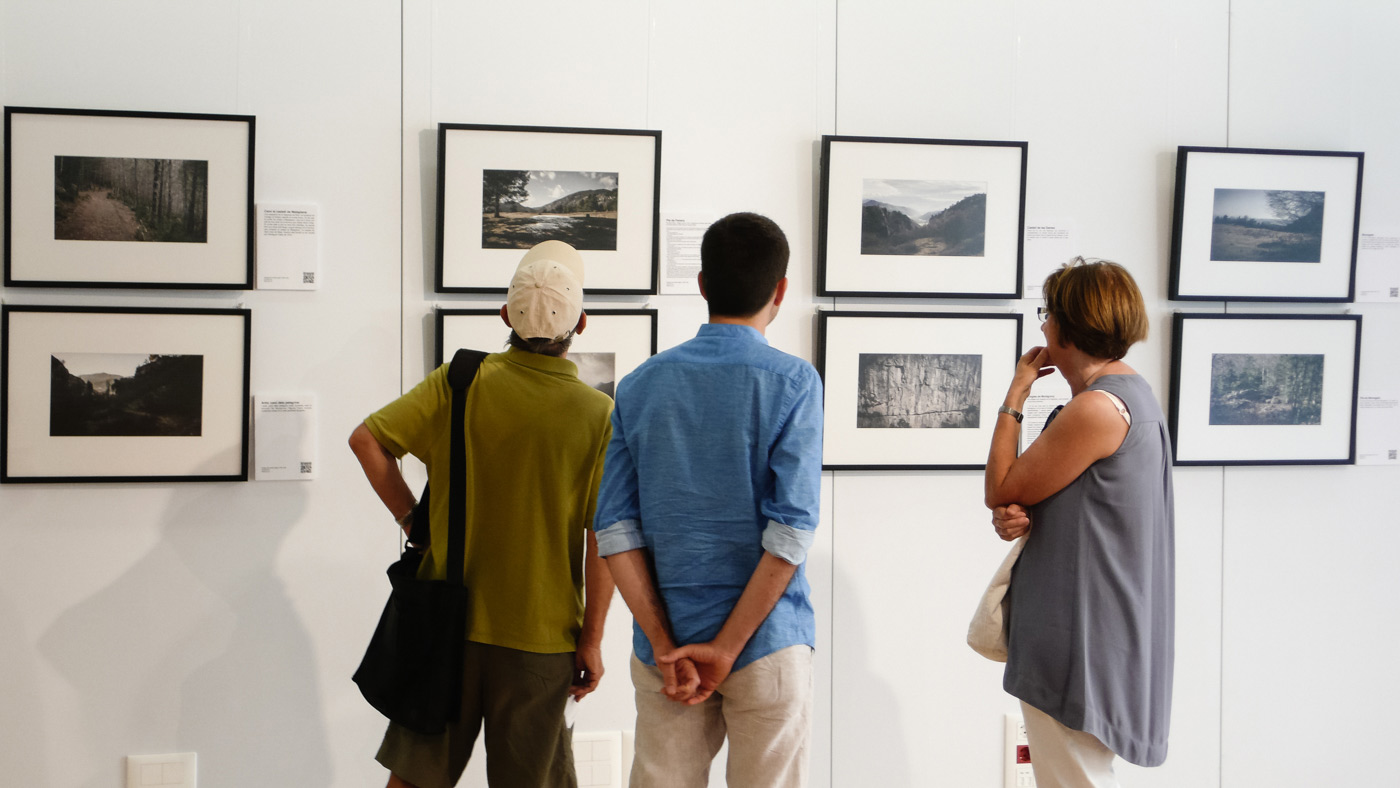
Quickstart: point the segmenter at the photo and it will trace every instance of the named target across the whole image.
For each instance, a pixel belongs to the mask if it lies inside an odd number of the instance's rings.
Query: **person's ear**
[[[696,274],[700,295],[708,301],[708,295],[707,297],[703,272]]]
[[[500,311],[500,315],[504,323],[509,327],[513,327],[509,318],[508,313],[508,306],[503,304]]]
[[[586,328],[587,320],[587,316],[586,312],[581,312],[578,322],[574,330],[574,334],[582,334]]]
[[[775,307],[780,306],[785,297],[789,281],[785,276],[778,282],[774,292],[772,302]]]

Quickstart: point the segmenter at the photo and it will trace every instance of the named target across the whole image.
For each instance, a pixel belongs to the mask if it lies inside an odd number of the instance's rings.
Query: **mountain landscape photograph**
[[[482,247],[488,249],[528,249],[545,240],[560,240],[579,250],[616,251],[617,243],[618,174],[603,172],[483,170]]]
[[[106,436],[200,436],[202,428],[203,355],[159,355],[116,353],[56,353],[51,355],[50,410],[50,435],[87,437]]]
[[[866,255],[894,255],[982,257],[985,245],[987,184],[983,182],[865,179],[863,192],[861,231],[861,254]]]
[[[616,352],[570,352],[567,358],[577,366],[579,379],[610,397],[614,397],[616,384]]]
[[[1216,188],[1214,198],[1210,260],[1218,261],[1320,263],[1325,192],[1251,189],[1228,189]]]

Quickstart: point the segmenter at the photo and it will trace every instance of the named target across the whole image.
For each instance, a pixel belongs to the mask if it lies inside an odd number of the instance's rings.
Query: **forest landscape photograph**
[[[1209,421],[1211,425],[1257,426],[1265,425],[1317,425],[1321,423],[1324,362],[1323,354],[1214,354],[1212,358]]]
[[[1321,259],[1321,251],[1325,192],[1312,191],[1216,188],[1214,194],[1210,260],[1215,261],[1318,263]]]
[[[208,162],[201,160],[151,159],[76,156],[54,156],[54,239],[64,241],[93,241],[206,243],[208,215]]]
[[[51,361],[50,402],[50,436],[106,436],[148,437],[161,436],[198,436],[202,434],[203,356],[194,354],[166,355],[130,353],[52,353]]]
[[[858,358],[857,428],[898,429],[963,428],[977,429],[980,424],[980,405],[982,397],[982,356],[978,354],[862,354]]]
[[[987,186],[986,182],[867,179],[863,182],[861,233],[861,255],[894,255],[982,257],[985,247]]]
[[[544,170],[483,170],[482,229],[482,247],[486,249],[528,249],[545,240],[562,240],[579,250],[612,251],[617,250],[618,173]]]

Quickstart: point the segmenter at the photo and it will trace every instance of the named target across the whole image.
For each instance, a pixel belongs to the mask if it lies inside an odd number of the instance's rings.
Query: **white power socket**
[[[1004,788],[1035,788],[1036,783],[1031,763],[1031,754],[1023,718],[1019,715],[1005,714]]]
[[[197,761],[196,752],[153,755],[128,755],[126,788],[197,788]]]
[[[619,731],[582,733],[575,731],[572,738],[575,769],[579,788],[621,788],[627,780],[622,767],[623,755],[622,750],[623,733]]]

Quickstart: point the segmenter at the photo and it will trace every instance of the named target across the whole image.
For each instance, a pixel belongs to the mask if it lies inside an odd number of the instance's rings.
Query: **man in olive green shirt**
[[[611,434],[611,399],[578,379],[576,366],[565,358],[572,337],[587,326],[582,307],[583,264],[578,252],[562,242],[548,241],[527,252],[513,277],[501,318],[512,328],[509,350],[486,356],[466,394],[466,513],[464,582],[470,589],[461,719],[441,735],[420,735],[391,722],[377,758],[391,771],[389,787],[449,788],[459,780],[483,722],[487,729],[487,771],[492,786],[575,787],[570,734],[563,717],[567,698],[582,698],[596,687],[603,670],[599,643],[614,584],[598,554],[591,526],[604,457]],[[351,444],[378,496],[407,531],[415,501],[394,460],[411,453],[427,465],[430,488],[440,491],[429,500],[431,543],[419,576],[445,578],[449,473],[451,390],[445,364],[403,396],[367,418],[351,435]]]

